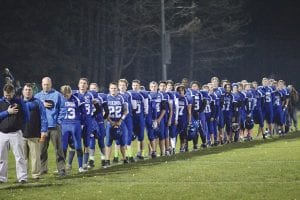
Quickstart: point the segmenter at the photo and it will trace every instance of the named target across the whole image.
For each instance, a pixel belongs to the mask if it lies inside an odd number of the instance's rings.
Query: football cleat
[[[156,152],[153,151],[151,154],[151,158],[153,159],[157,157]]]
[[[88,169],[91,169],[95,167],[94,162],[94,160],[89,160],[88,165]]]
[[[129,160],[125,158],[123,161],[123,164],[129,164]]]
[[[82,167],[81,166],[78,170],[79,173],[82,173],[87,172],[87,169],[85,169]]]
[[[87,170],[88,169],[88,165],[87,164],[83,164],[83,169]]]
[[[104,163],[103,168],[105,169],[109,167],[110,165],[110,160],[105,160]]]

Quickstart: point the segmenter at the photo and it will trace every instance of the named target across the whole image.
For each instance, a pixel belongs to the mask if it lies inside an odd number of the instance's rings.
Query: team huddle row
[[[78,85],[78,90],[74,90],[68,85],[61,86],[60,93],[52,88],[52,83],[50,77],[45,77],[42,81],[42,91],[33,96],[32,86],[26,83],[23,89],[23,95],[21,99],[12,96],[12,89],[4,85],[4,96],[0,105],[1,110],[0,117],[0,138],[6,137],[11,133],[22,135],[22,149],[13,150],[16,157],[23,155],[25,161],[16,160],[18,182],[27,182],[27,160],[30,153],[32,164],[32,177],[37,178],[48,172],[48,159],[47,150],[51,139],[56,149],[56,160],[58,172],[62,177],[66,174],[65,169],[71,169],[75,152],[77,156],[79,172],[85,172],[89,168],[93,168],[95,159],[95,145],[98,144],[103,168],[109,167],[113,143],[115,140],[114,149],[114,163],[119,161],[119,151],[123,163],[134,162],[145,157],[145,149],[149,149],[149,156],[153,158],[157,157],[157,145],[161,156],[174,154],[178,137],[180,142],[180,152],[188,152],[188,141],[192,141],[194,150],[198,149],[198,139],[200,135],[202,148],[243,140],[252,140],[252,130],[255,123],[259,124],[258,136],[260,133],[264,138],[275,133],[284,134],[288,131],[287,127],[288,106],[291,92],[282,80],[276,81],[263,78],[261,87],[255,82],[242,81],[238,83],[230,83],[225,80],[221,82],[221,87],[217,77],[213,77],[210,83],[206,84],[201,87],[199,82],[193,81],[189,84],[185,81],[175,84],[171,81],[149,82],[149,92],[143,88],[139,80],[132,80],[130,91],[126,79],[121,79],[117,82],[109,83],[109,94],[100,93],[98,85],[94,83],[89,84],[88,79],[80,78]],[[7,158],[1,154],[1,159],[6,162],[0,164],[0,181],[7,182]],[[11,117],[20,121],[7,129],[2,122]],[[132,153],[131,143],[137,140],[137,154],[135,159]],[[149,145],[144,143],[145,129],[147,134]],[[267,132],[263,131],[265,119],[268,125]],[[23,121],[23,126],[19,123]]]

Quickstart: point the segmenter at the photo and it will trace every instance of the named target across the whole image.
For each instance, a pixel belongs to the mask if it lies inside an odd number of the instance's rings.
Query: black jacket
[[[28,118],[28,113],[23,101],[19,99],[14,98],[9,101],[7,100],[4,97],[0,99],[0,131],[4,133],[6,133],[15,132],[19,130],[23,130],[26,122]],[[19,110],[20,111],[16,114],[9,115],[7,111],[8,107],[13,104],[17,104]]]

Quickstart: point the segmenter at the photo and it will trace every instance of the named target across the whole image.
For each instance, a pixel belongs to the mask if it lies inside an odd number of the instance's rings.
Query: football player
[[[118,93],[118,84],[112,81],[109,85],[109,93],[107,96],[107,103],[109,110],[109,115],[107,119],[106,134],[106,144],[105,159],[106,159],[104,168],[108,167],[110,165],[110,161],[111,147],[114,140],[115,140],[116,144],[121,146],[120,147],[122,157],[124,164],[128,163],[128,160],[126,158],[126,139],[127,141],[126,128],[125,119],[128,113],[128,105],[125,101],[123,97],[123,96]]]

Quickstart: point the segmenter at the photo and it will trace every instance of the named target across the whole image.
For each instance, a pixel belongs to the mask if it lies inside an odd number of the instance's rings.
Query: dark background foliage
[[[53,78],[56,87],[66,83],[75,86],[80,77],[85,77],[106,87],[108,82],[122,78],[130,80],[136,78],[141,79],[144,84],[152,80],[158,80],[162,79],[161,60],[161,2],[157,0],[67,0],[63,1],[51,0],[0,0],[0,61],[1,67],[8,67],[16,78],[24,82],[39,82],[43,76],[49,76]],[[198,80],[203,83],[209,81],[211,76],[217,76],[235,81],[243,79],[260,81],[263,76],[267,76],[281,79],[300,87],[299,71],[300,51],[300,19],[299,14],[300,2],[295,0],[275,0],[271,1],[265,0],[258,1],[254,0],[165,0],[166,29],[170,36],[171,51],[172,55],[171,62],[168,66],[168,78],[179,82],[183,77],[187,77],[191,80]]]

